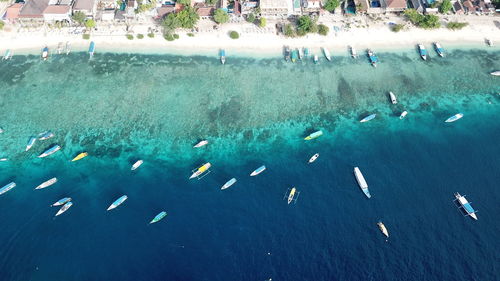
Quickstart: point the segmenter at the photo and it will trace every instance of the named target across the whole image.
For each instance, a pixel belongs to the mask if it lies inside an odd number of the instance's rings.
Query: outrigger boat
[[[354,173],[359,186],[366,196],[366,197],[371,198],[367,183],[364,178],[359,168],[357,167],[354,168]]]
[[[45,151],[37,157],[42,158],[43,158],[51,155],[61,149],[62,148],[58,145],[55,145]]]
[[[7,158],[3,157],[5,158],[0,158],[0,162],[8,161],[8,158]]]
[[[298,50],[294,49],[296,50],[292,50],[291,55],[291,59],[292,63],[295,63],[299,58]]]
[[[163,211],[158,214],[151,220],[149,224],[157,223],[158,222],[167,216],[167,213],[164,211]]]
[[[1,195],[9,191],[15,187],[16,186],[15,182],[12,182],[6,185],[1,188],[0,189],[0,195]]]
[[[51,207],[56,206],[60,206],[66,204],[66,203],[71,201],[73,199],[69,197],[64,197],[66,198],[63,198],[54,203],[55,204],[50,205]]]
[[[90,43],[88,52],[91,59],[93,57],[95,50],[95,45],[94,41],[91,41]]]
[[[143,164],[143,160],[139,160],[137,161],[132,165],[131,169],[132,171],[137,169],[137,168]]]
[[[427,51],[423,44],[418,44],[418,49],[420,56],[423,60],[426,60],[427,58]]]
[[[74,162],[80,160],[83,158],[84,158],[89,155],[88,154],[87,152],[84,152],[80,153],[70,161]]]
[[[331,57],[330,53],[328,49],[323,47],[322,49],[325,57],[328,61],[331,61]]]
[[[125,195],[122,196],[113,202],[107,209],[107,211],[117,208],[120,205],[126,200],[129,198]]]
[[[301,61],[303,59],[304,55],[303,49],[301,48],[299,48],[298,51],[298,57]]]
[[[373,114],[369,115],[365,117],[361,120],[359,121],[362,123],[367,122],[375,118],[376,116],[376,114]]]
[[[492,47],[493,45],[493,44],[492,40],[491,40],[487,38],[486,37],[485,41],[488,46]]]
[[[39,140],[46,140],[51,138],[55,136],[54,135],[53,133],[49,131],[45,131],[45,132],[39,134],[38,137]]]
[[[314,63],[317,64],[318,64],[319,60],[318,55],[314,55],[313,60]]]
[[[395,94],[393,92],[389,92],[389,94],[391,101],[392,104],[397,104],[397,100]]]
[[[304,48],[304,56],[307,57],[310,55],[310,52],[308,48]]]
[[[56,214],[55,216],[58,216],[62,214],[68,210],[73,204],[72,202],[68,202],[64,204]]]
[[[445,54],[444,50],[440,44],[436,42],[434,42],[434,46],[437,54],[441,57],[444,57],[444,52]]]
[[[400,116],[399,118],[401,119],[405,118],[408,113],[407,111],[403,111]]]
[[[221,188],[221,190],[227,189],[228,188],[234,184],[234,182],[235,184],[237,180],[234,178],[231,179],[224,184]]]
[[[376,67],[378,62],[379,62],[378,58],[371,49],[368,49],[367,52],[370,62],[373,67]]]
[[[226,60],[225,50],[223,49],[222,48],[219,52],[220,60],[221,64],[224,65]]]
[[[3,60],[8,60],[12,58],[12,53],[10,49],[7,49],[3,57]]]
[[[293,200],[295,204],[300,194],[295,187],[292,188],[287,190],[283,199],[287,199],[287,204],[290,204]]]
[[[69,54],[71,50],[71,45],[69,41],[67,41],[66,44],[65,49],[66,55],[70,55]]]
[[[471,205],[465,197],[456,192],[455,195],[454,193],[456,199],[454,201],[456,202],[457,200],[460,205],[460,209],[461,208],[466,212],[466,216],[469,216],[476,220],[478,219],[475,213],[478,212],[474,210]]]
[[[319,157],[319,153],[314,154],[309,160],[308,163],[312,163]]]
[[[39,189],[43,189],[56,183],[57,182],[57,178],[55,177],[53,178],[52,178],[46,181],[39,185],[35,188],[36,190]]]
[[[210,169],[211,165],[209,162],[206,163],[197,169],[192,170],[193,173],[192,174],[189,179],[196,178],[194,177],[198,178],[198,180],[202,178],[208,174],[209,173],[210,173],[209,167]]]
[[[208,141],[207,140],[203,140],[199,142],[194,146],[194,148],[198,148],[204,146],[208,144]]]
[[[58,44],[57,50],[57,54],[61,54],[63,50],[63,44],[64,43],[60,42]]]
[[[42,50],[42,52],[41,57],[43,61],[44,59],[44,61],[48,59],[49,54],[49,50],[48,47],[44,47]]]
[[[387,229],[383,223],[379,221],[377,224],[380,230],[386,237],[387,239],[389,236],[389,234]]]
[[[320,129],[319,131],[314,132],[309,135],[308,136],[303,139],[305,140],[311,140],[319,137],[323,135],[323,133]]]
[[[264,171],[265,169],[266,171],[266,169],[265,165],[262,165],[251,173],[250,176],[254,176],[258,175]]]
[[[289,46],[285,46],[284,53],[285,60],[286,62],[290,61],[290,52],[291,54]]]
[[[463,113],[458,113],[454,115],[445,120],[446,123],[449,123],[454,122],[462,118],[463,117]]]
[[[37,139],[36,137],[31,137],[29,140],[25,150],[26,151],[30,150],[33,146]]]
[[[495,71],[493,72],[489,73],[494,76],[500,76],[500,71]]]
[[[358,57],[357,52],[355,48],[356,47],[350,46],[349,47],[351,55],[352,58],[356,59]]]

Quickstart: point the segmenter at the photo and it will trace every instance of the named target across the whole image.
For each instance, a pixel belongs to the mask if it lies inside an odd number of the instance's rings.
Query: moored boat
[[[204,173],[209,172],[209,168],[211,167],[211,163],[208,162],[206,163],[197,169],[193,170],[192,172],[193,172],[189,179],[195,178],[195,177],[199,179],[201,178],[200,175],[201,177]]]
[[[325,57],[328,61],[331,61],[331,57],[330,53],[328,49],[323,47],[323,49],[322,47],[323,53]]]
[[[424,45],[422,44],[418,44],[418,49],[420,56],[423,60],[426,60],[427,58],[427,51]]]
[[[56,183],[57,182],[57,178],[55,177],[53,178],[52,178],[44,182],[36,187],[35,189],[43,189]]]
[[[361,123],[367,122],[375,118],[376,116],[376,114],[373,114],[369,115],[360,120]]]
[[[301,61],[302,60],[304,56],[304,52],[302,48],[299,48],[298,51],[298,57]]]
[[[0,158],[0,162],[3,162],[8,161],[8,158],[4,157],[2,158]]]
[[[500,71],[495,71],[493,72],[489,73],[494,76],[500,76]]]
[[[287,204],[290,204],[293,200],[296,204],[297,199],[300,194],[301,193],[297,191],[296,187],[294,187],[292,188],[287,190],[287,193],[285,193],[284,199],[288,200],[287,201]],[[286,194],[288,193],[288,195]]]
[[[12,53],[10,49],[7,49],[3,57],[3,60],[8,60],[12,58]]]
[[[387,229],[383,223],[379,221],[377,224],[381,232],[388,238],[389,236],[388,230]]]
[[[436,42],[434,42],[434,46],[437,54],[441,57],[445,57],[444,56],[445,51],[444,50],[440,44]]]
[[[208,144],[208,141],[207,140],[203,140],[199,142],[195,145],[194,144],[194,148],[198,148],[204,146]]]
[[[399,118],[401,119],[405,118],[408,113],[407,111],[403,111],[400,116]]]
[[[486,38],[485,41],[488,46],[492,47],[493,45],[493,41],[490,39]]]
[[[258,175],[264,171],[265,169],[266,171],[266,166],[264,165],[262,165],[251,173],[250,176],[254,176]]]
[[[223,50],[222,48],[219,52],[220,60],[221,64],[223,64],[224,65],[226,61],[226,56],[224,48]]]
[[[65,203],[56,214],[55,216],[58,216],[62,214],[68,210],[73,204],[71,201],[66,203]]]
[[[48,59],[49,54],[49,50],[48,47],[44,47],[42,50],[42,52],[41,57],[43,61],[44,59],[44,61]]]
[[[57,48],[57,54],[61,54],[63,50],[63,43],[61,42],[59,42]]]
[[[350,46],[349,47],[351,55],[351,57],[356,59],[358,57],[357,52],[355,48],[356,47]]]
[[[357,167],[354,168],[354,173],[359,186],[366,196],[366,197],[371,198],[367,183],[359,168]]]
[[[61,147],[59,145],[55,145],[45,151],[37,157],[42,158],[43,158],[51,155],[56,152],[60,150]]]
[[[314,55],[313,60],[314,63],[317,64],[318,64],[319,60],[318,55]]]
[[[15,182],[12,182],[6,185],[1,188],[0,189],[0,195],[1,195],[9,191],[15,187],[16,186]]]
[[[463,117],[463,113],[458,113],[454,115],[445,120],[446,123],[449,123],[454,122],[462,118]]]
[[[164,211],[161,212],[154,217],[150,222],[150,224],[156,223],[158,222],[167,216],[167,213]]]
[[[91,41],[89,47],[88,53],[89,53],[90,58],[92,58],[95,52],[95,45],[94,41]]]
[[[291,59],[292,63],[295,63],[299,58],[298,50],[294,49],[293,51],[292,49],[291,55]]]
[[[121,205],[124,201],[128,199],[127,195],[124,195],[122,196],[113,202],[107,209],[107,211],[114,209]]]
[[[53,204],[52,203],[51,207],[56,206],[60,206],[66,204],[66,203],[71,201],[73,199],[69,197],[64,197],[66,198],[63,198],[59,200]]]
[[[312,133],[303,139],[306,140],[311,140],[319,137],[323,135],[323,133],[320,129],[319,131],[316,131]]]
[[[378,59],[378,58],[371,49],[368,49],[367,52],[370,62],[373,67],[377,67]]]
[[[290,61],[290,56],[291,52],[289,46],[285,46],[284,49],[284,57],[286,62]]]
[[[66,55],[70,55],[69,54],[71,51],[71,45],[69,41],[67,41],[66,44],[65,49]]]
[[[30,137],[30,138],[27,144],[25,151],[26,151],[30,150],[33,146],[37,139],[36,137]]]
[[[137,169],[137,168],[143,164],[143,160],[139,160],[137,161],[132,165],[131,169],[132,171]]]
[[[478,212],[474,210],[471,205],[465,197],[456,192],[455,195],[454,193],[456,199],[455,200],[456,202],[457,200],[460,205],[460,209],[461,207],[466,213],[466,215],[471,217],[475,220],[477,220],[478,219],[475,213]]]
[[[314,154],[309,160],[308,163],[312,163],[319,157],[319,153]]]
[[[307,57],[310,55],[310,52],[308,48],[304,48],[304,56]]]
[[[80,160],[83,158],[87,157],[88,155],[88,153],[87,152],[84,152],[80,153],[70,161],[74,162]]]
[[[395,94],[393,92],[389,92],[389,94],[391,101],[392,104],[397,104],[397,100]]]
[[[38,137],[39,140],[46,140],[51,138],[55,136],[54,135],[53,133],[49,131],[45,131],[45,132],[39,134]]]
[[[237,180],[234,178],[231,179],[224,184],[221,188],[221,190],[227,189],[228,188],[234,184],[234,182],[235,184]]]

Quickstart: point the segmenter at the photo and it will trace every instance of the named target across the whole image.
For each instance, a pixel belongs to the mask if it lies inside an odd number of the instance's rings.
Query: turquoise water
[[[500,80],[488,73],[500,68],[500,51],[479,49],[453,49],[442,59],[430,50],[430,60],[421,61],[415,48],[403,51],[376,52],[382,62],[373,69],[365,56],[355,61],[333,50],[333,62],[287,64],[280,58],[229,57],[223,67],[215,57],[97,53],[90,62],[86,53],[52,57],[44,63],[36,55],[18,56],[0,64],[0,126],[6,131],[0,136],[2,156],[10,160],[1,164],[0,186],[15,180],[17,187],[0,197],[1,226],[0,273],[4,280],[254,280],[380,280],[494,280],[498,274],[496,242],[498,230],[498,172],[500,128],[498,123]],[[453,204],[453,192],[465,193],[479,212],[477,222],[462,216]],[[352,167],[359,165],[369,183],[372,199],[366,199],[352,177]],[[54,220],[56,210],[47,206],[65,196],[73,197],[74,207]],[[50,129],[57,135],[53,139],[37,142],[30,152],[23,152],[29,137]],[[201,180],[188,180],[191,170],[208,161],[212,162],[212,172]],[[288,206],[282,199],[287,190],[294,185],[301,193],[296,205]],[[61,145],[63,150],[43,160],[35,157],[53,144]],[[130,199],[111,213],[104,210],[123,193]],[[377,229],[376,222],[382,219],[392,234],[387,243]],[[40,183],[57,175],[58,183],[44,190],[32,190]],[[169,215],[155,226],[146,225],[162,209]],[[323,130],[324,136],[306,143],[302,138],[316,130]],[[460,111],[466,116],[459,121],[448,125],[442,121]],[[249,178],[249,173],[264,163],[268,169],[256,178]],[[239,181],[223,193],[219,188],[233,176]],[[74,163],[68,162],[81,151],[88,151],[89,157]],[[200,149],[192,149],[199,139],[209,139],[210,145]],[[374,120],[362,124],[357,121],[370,113],[378,113]],[[146,162],[134,173],[129,168],[138,158]],[[397,94],[399,105],[390,105],[387,91]],[[305,163],[317,151],[321,156],[312,166]],[[405,120],[397,118],[404,109],[410,112]]]

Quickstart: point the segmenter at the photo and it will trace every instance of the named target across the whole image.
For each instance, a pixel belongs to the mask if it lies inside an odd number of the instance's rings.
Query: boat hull
[[[361,120],[359,121],[362,123],[367,122],[375,118],[376,116],[376,114],[372,114],[367,116]]]
[[[51,148],[50,148],[38,156],[39,158],[43,158],[51,155],[60,150],[61,147],[57,145],[55,146]]]
[[[461,113],[459,113],[455,115],[450,117],[444,121],[447,123],[449,123],[457,121],[463,117],[463,114]]]
[[[68,210],[73,204],[72,202],[68,202],[64,204],[61,208],[56,214],[55,216],[58,216],[62,214]]]
[[[150,222],[150,224],[156,223],[158,222],[167,216],[167,213],[164,211],[161,212],[153,218]]]
[[[234,178],[232,178],[232,179],[225,183],[221,188],[221,190],[227,189],[228,188],[235,184],[237,180]]]
[[[57,178],[53,177],[55,178],[52,178],[44,182],[36,187],[35,189],[43,189],[52,185],[56,183],[57,182]]]
[[[135,170],[143,164],[143,160],[139,160],[137,161],[132,165],[131,169],[132,171]]]
[[[0,189],[0,195],[1,195],[9,191],[15,187],[17,185],[13,182],[10,183],[1,188]]]
[[[108,207],[107,211],[111,210],[116,208],[125,202],[128,198],[126,195],[124,195],[122,196],[116,200]]]
[[[371,198],[370,191],[369,193],[368,185],[363,175],[358,167],[355,167],[354,170],[354,174],[358,184],[361,189],[367,198]]]
[[[251,173],[250,176],[256,176],[260,174],[261,173],[266,170],[266,167],[264,166],[262,166],[258,168]]]

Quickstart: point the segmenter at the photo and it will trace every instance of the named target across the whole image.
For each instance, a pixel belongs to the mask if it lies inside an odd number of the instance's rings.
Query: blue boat
[[[107,210],[108,210],[108,211],[113,209],[117,207],[123,203],[124,201],[128,199],[129,198],[125,195],[122,196],[116,200],[109,206]]]
[[[418,44],[418,48],[420,56],[423,60],[426,60],[427,58],[427,51],[424,45],[422,44]]]
[[[466,213],[466,215],[471,217],[475,220],[477,220],[476,211],[472,207],[470,203],[465,197],[456,192],[455,195],[454,193],[456,199],[455,200],[456,202],[457,200],[460,205],[460,209],[461,207]]]
[[[49,50],[48,47],[44,47],[42,50],[42,52],[41,57],[43,61],[44,59],[44,61],[48,59],[49,54]]]
[[[265,165],[262,166],[253,171],[250,175],[251,176],[255,176],[261,173],[266,169]]]
[[[231,179],[224,184],[221,189],[222,190],[226,189],[233,185],[235,183],[236,183],[237,180],[234,178]]]
[[[51,207],[54,206],[59,206],[64,205],[72,200],[72,198],[68,197],[64,197],[66,198],[63,198],[59,200],[53,204],[52,203]]]
[[[26,148],[25,152],[26,151],[30,150],[36,141],[38,139],[35,137],[31,137],[28,142],[28,143],[26,147]]]
[[[45,132],[39,134],[38,137],[39,140],[46,140],[51,138],[55,136],[54,135],[53,133],[49,131],[45,131]]]
[[[95,45],[94,41],[91,41],[90,44],[89,49],[88,53],[89,51],[90,58],[92,58],[94,54],[95,50]]]
[[[372,66],[376,67],[378,62],[379,62],[378,58],[371,49],[368,49],[367,51],[370,61],[370,62]]]
[[[165,211],[163,211],[161,212],[154,217],[150,222],[150,224],[156,223],[157,222],[161,220],[168,215],[167,214]]]
[[[293,50],[291,53],[291,60],[293,63],[297,61],[299,59],[299,55],[298,50]]]
[[[1,188],[0,189],[0,195],[1,195],[9,191],[17,185],[13,182],[10,183]]]
[[[304,48],[304,56],[306,56],[306,57],[310,55],[310,52],[308,48]]]
[[[12,58],[12,53],[10,49],[6,50],[6,51],[3,57],[3,60],[8,60]]]
[[[435,42],[434,45],[436,51],[440,57],[444,57],[444,52],[445,52],[441,45],[439,43]]]
[[[361,120],[359,121],[363,123],[366,122],[367,122],[375,118],[376,116],[376,114],[373,114],[369,115],[365,117]]]
[[[45,151],[37,157],[42,158],[43,158],[51,155],[56,152],[60,150],[62,148],[58,145],[55,145]]]
[[[225,51],[224,49],[221,49],[219,53],[221,64],[223,64],[224,65],[226,60],[226,56]]]

